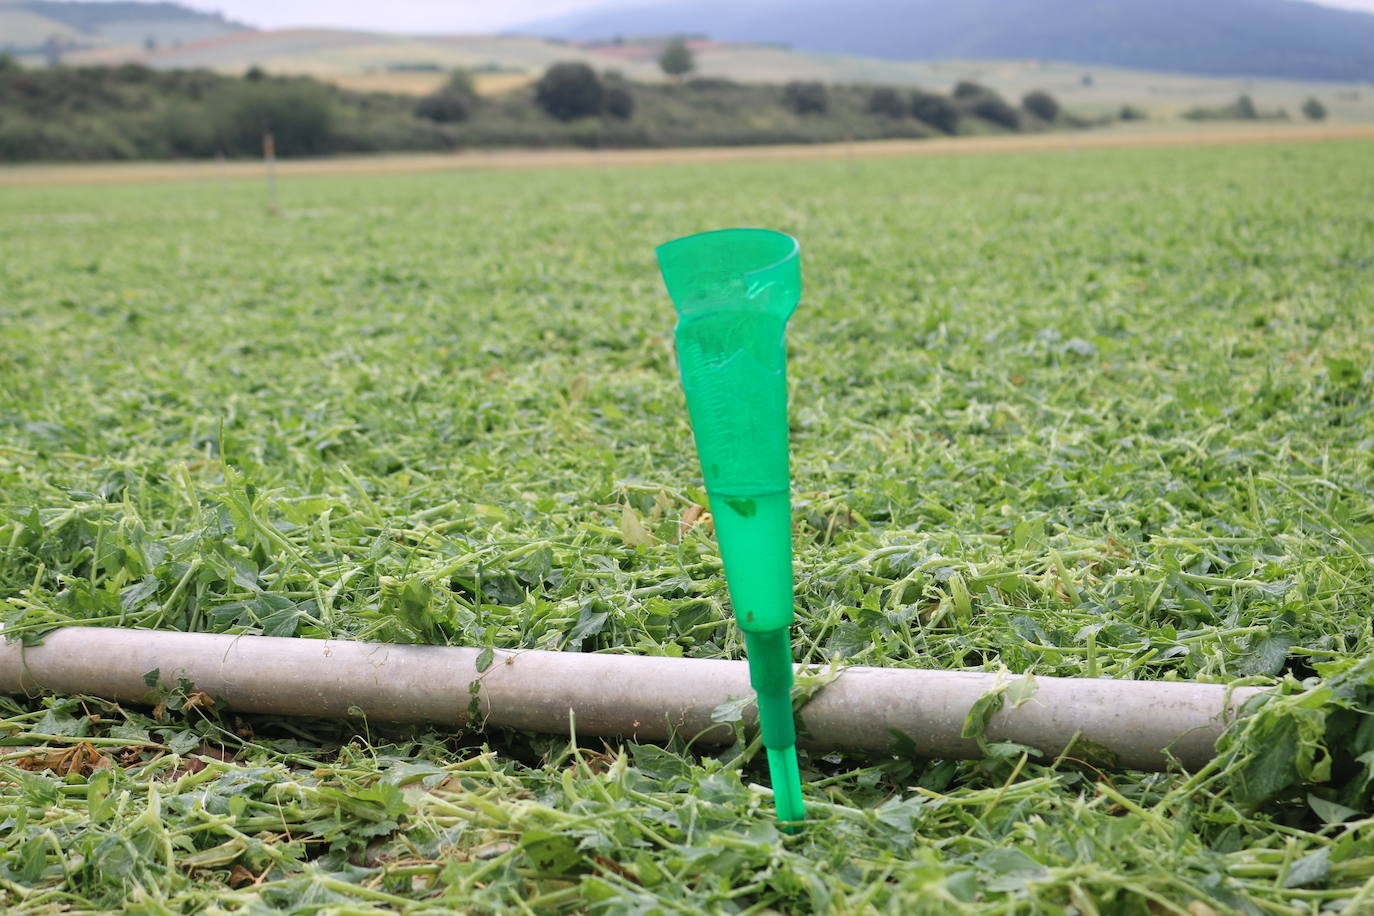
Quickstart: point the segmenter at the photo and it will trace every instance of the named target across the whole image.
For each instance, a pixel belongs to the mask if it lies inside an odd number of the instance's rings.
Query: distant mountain
[[[1328,80],[1374,80],[1374,14],[1331,8],[1294,0],[926,0],[663,0],[648,6],[613,5],[532,23],[515,32],[580,39],[646,35],[701,34],[724,40],[784,43],[798,49],[905,60],[1005,58],[1055,60],[1212,75],[1245,75]]]

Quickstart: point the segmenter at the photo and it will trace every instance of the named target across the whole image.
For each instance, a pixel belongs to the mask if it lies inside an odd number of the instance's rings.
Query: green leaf
[[[1287,636],[1270,636],[1260,641],[1252,650],[1252,656],[1241,665],[1240,673],[1247,676],[1255,674],[1273,676],[1282,671],[1287,659],[1290,648],[1294,645],[1294,640]]]
[[[643,524],[638,513],[633,507],[626,503],[623,507],[620,524],[622,537],[626,545],[633,547],[650,547],[657,543],[657,539],[651,534]]]
[[[1003,683],[991,688],[974,701],[965,717],[960,734],[961,738],[977,740],[981,744],[984,740],[984,734],[991,717],[1003,707],[1007,684]]]
[[[150,599],[156,592],[159,586],[159,580],[154,576],[147,576],[140,582],[120,590],[120,605],[122,610],[129,611],[138,609]]]
[[[1342,823],[1360,814],[1359,810],[1326,800],[1309,792],[1307,798],[1308,804],[1324,824],[1331,825]]]
[[[751,695],[729,698],[717,705],[711,712],[711,719],[712,723],[731,724],[739,722],[743,719],[744,713],[755,701],[755,697]]]
[[[1016,709],[1033,698],[1038,688],[1034,675],[1028,672],[1023,676],[1012,682],[1006,689],[1006,700],[1010,703],[1012,708]]]
[[[577,849],[577,843],[570,837],[535,829],[526,831],[521,842],[521,848],[533,867],[541,871],[556,874],[565,874],[573,869],[581,862],[582,858]]]
[[[1324,880],[1330,872],[1330,848],[1323,847],[1295,861],[1289,869],[1282,884],[1286,888],[1306,887]]]

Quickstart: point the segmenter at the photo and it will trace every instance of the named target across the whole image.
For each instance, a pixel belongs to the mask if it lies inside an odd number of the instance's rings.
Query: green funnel
[[[801,293],[799,244],[789,235],[760,229],[730,229],[685,237],[659,246],[657,253],[665,284],[680,316],[675,332],[679,367],[736,620],[743,629],[779,821],[800,821],[804,814],[795,748],[796,739],[790,695],[793,679],[789,627],[793,618],[790,491],[784,330]]]

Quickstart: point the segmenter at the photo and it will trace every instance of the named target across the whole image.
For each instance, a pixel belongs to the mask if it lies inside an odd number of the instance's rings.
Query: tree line
[[[660,83],[633,82],[614,72],[599,72],[582,62],[555,63],[530,85],[491,98],[478,94],[471,75],[459,70],[426,97],[351,91],[306,77],[273,75],[254,68],[237,77],[201,70],[154,70],[140,66],[28,69],[0,56],[0,161],[260,156],[265,132],[272,132],[279,156],[309,156],[341,153],[513,146],[639,147],[840,141],[849,139],[916,138],[958,133],[1035,130],[1074,122],[1046,92],[1029,93],[1016,105],[988,87],[966,81],[947,93],[882,86],[833,85],[798,80],[783,85],[738,83],[720,78],[693,77],[689,47],[669,44],[659,62],[670,79]]]

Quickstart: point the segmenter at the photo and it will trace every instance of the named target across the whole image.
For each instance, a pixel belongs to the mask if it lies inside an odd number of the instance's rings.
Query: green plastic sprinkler
[[[658,247],[657,254],[665,284],[680,316],[675,333],[680,372],[735,616],[744,636],[778,817],[781,822],[801,821],[804,817],[791,698],[793,670],[789,630],[793,617],[791,516],[784,330],[801,294],[799,243],[789,235],[761,229],[731,229],[683,237]]]

